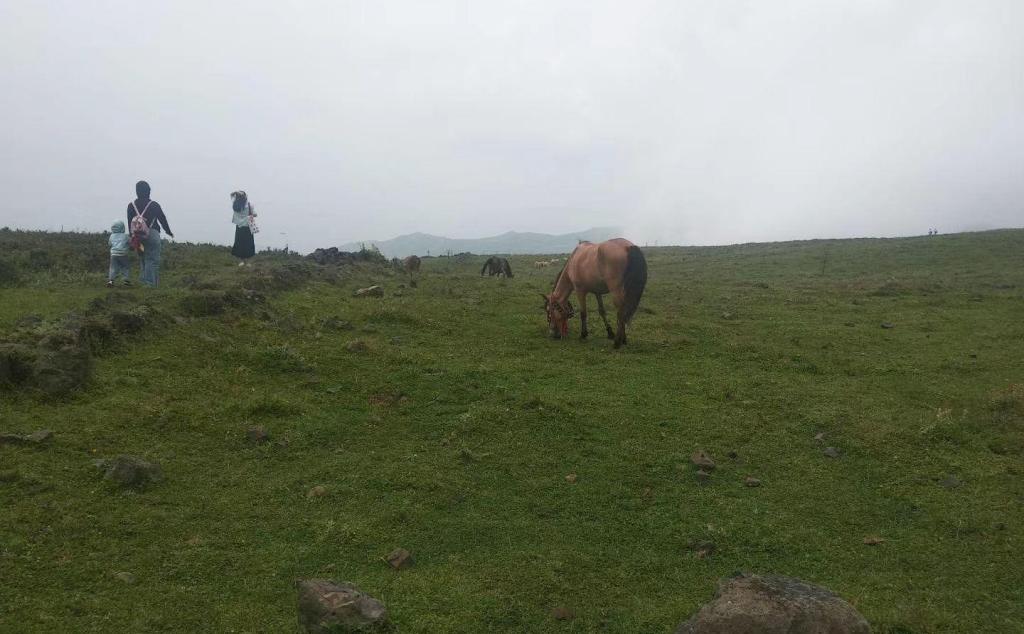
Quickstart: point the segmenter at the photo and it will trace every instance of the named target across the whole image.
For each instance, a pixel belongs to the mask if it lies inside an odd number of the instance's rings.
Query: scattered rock
[[[889,322],[884,322],[881,324],[881,328],[886,329],[890,329],[894,328],[894,324]]]
[[[954,489],[959,487],[962,485],[962,481],[958,479],[955,475],[950,474],[941,481],[939,485],[947,489]]]
[[[715,469],[715,463],[709,455],[702,450],[697,450],[691,456],[691,461],[693,465],[704,471],[710,471]]]
[[[163,474],[161,466],[157,463],[147,461],[135,456],[127,455],[121,455],[109,460],[97,460],[94,464],[104,472],[104,479],[110,480],[122,487],[141,487],[151,483],[163,481]]]
[[[870,634],[870,628],[866,620],[847,602],[823,587],[815,586],[793,578],[771,575],[742,574],[721,581],[714,599],[705,605],[693,616],[678,627],[677,634]]]
[[[346,632],[369,631],[384,627],[387,622],[387,614],[385,606],[378,600],[366,594],[350,583],[338,583],[325,579],[309,579],[297,581],[298,595],[298,618],[300,626],[305,632],[315,634],[327,634],[333,632]]]
[[[814,436],[814,440],[818,442],[823,442],[825,438],[826,433],[824,432],[819,432]]]
[[[714,542],[708,541],[692,541],[687,546],[697,559],[706,559],[712,556],[717,551],[717,546]]]
[[[130,585],[134,585],[137,581],[136,576],[129,572],[118,572],[114,574],[115,578],[124,583]]]
[[[835,447],[826,447],[823,452],[823,455],[829,458],[839,458],[841,454],[840,450]]]
[[[571,473],[565,476],[566,483],[567,482],[573,484],[577,482],[577,474],[575,473]]]
[[[31,445],[29,444],[41,445],[53,439],[53,431],[44,429],[25,435],[9,433],[0,434],[0,445],[6,444]]]
[[[731,451],[727,453],[727,457],[731,460],[735,460],[734,461],[738,459],[738,453],[735,451]]]
[[[551,617],[556,620],[563,621],[572,620],[575,618],[575,614],[573,610],[564,606],[556,606],[551,611]]]
[[[345,346],[345,349],[350,352],[359,353],[367,351],[368,347],[366,343],[361,340],[357,339],[348,342]]]
[[[389,339],[389,343],[392,345],[400,345],[403,341],[401,337],[396,336]]]
[[[863,543],[866,545],[873,546],[879,545],[885,542],[885,539],[877,536],[868,536],[863,539]]]
[[[757,478],[751,476],[747,476],[744,480],[744,485],[748,487],[761,487],[761,481]]]
[[[270,433],[262,426],[255,426],[249,428],[246,433],[246,436],[249,441],[258,444],[268,442],[270,439]]]
[[[398,548],[389,554],[386,559],[387,562],[393,569],[398,570],[406,568],[413,564],[413,559],[411,553],[407,550],[403,548]]]
[[[366,296],[375,297],[381,297],[384,295],[384,291],[382,287],[378,285],[374,285],[369,287],[358,289],[353,293],[353,297],[362,297]]]
[[[707,483],[710,479],[710,473],[702,469],[696,470],[695,476],[698,482],[698,483],[702,484]]]
[[[326,488],[320,485],[316,485],[310,489],[307,493],[307,498],[312,498],[321,497],[326,494]]]

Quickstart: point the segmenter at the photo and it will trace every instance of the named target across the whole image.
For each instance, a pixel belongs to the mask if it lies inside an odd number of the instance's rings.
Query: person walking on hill
[[[111,227],[111,232],[108,239],[110,250],[110,261],[107,286],[112,288],[118,276],[122,276],[125,287],[130,284],[131,263],[130,258],[131,250],[129,238],[125,230],[125,222],[117,221]]]
[[[231,193],[233,214],[232,215],[232,222],[235,226],[235,233],[233,245],[231,251],[232,255],[240,259],[239,266],[244,266],[247,260],[255,255],[254,233],[257,231],[255,221],[256,214],[252,205],[248,200],[246,192],[239,190]]]
[[[158,285],[161,254],[161,226],[170,238],[174,237],[161,206],[150,198],[151,188],[147,181],[139,181],[136,185],[137,199],[128,205],[127,214],[133,247],[140,253],[140,282],[147,286],[154,287]]]

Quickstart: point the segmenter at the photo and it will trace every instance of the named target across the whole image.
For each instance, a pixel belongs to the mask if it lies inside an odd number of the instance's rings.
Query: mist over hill
[[[451,238],[423,233],[412,233],[381,241],[370,240],[339,245],[339,249],[346,251],[357,251],[362,246],[375,246],[387,257],[402,257],[410,255],[442,255],[448,253],[472,252],[478,254],[539,254],[568,253],[582,240],[601,241],[620,236],[621,229],[614,227],[595,227],[581,231],[557,235],[528,232],[508,232],[495,236],[479,238]]]

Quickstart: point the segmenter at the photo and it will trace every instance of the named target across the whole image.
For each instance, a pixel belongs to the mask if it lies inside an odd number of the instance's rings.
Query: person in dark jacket
[[[158,286],[161,251],[161,226],[170,238],[174,237],[161,206],[150,198],[151,189],[149,184],[145,181],[139,181],[136,185],[137,199],[128,205],[127,211],[128,225],[131,229],[133,219],[140,215],[148,228],[148,235],[141,238],[140,261],[140,283],[152,287]]]

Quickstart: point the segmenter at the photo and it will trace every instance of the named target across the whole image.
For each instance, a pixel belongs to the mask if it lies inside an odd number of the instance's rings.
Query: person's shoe
[[[106,285],[108,288],[112,288],[114,286],[114,282],[112,280],[108,280],[106,284]]]

